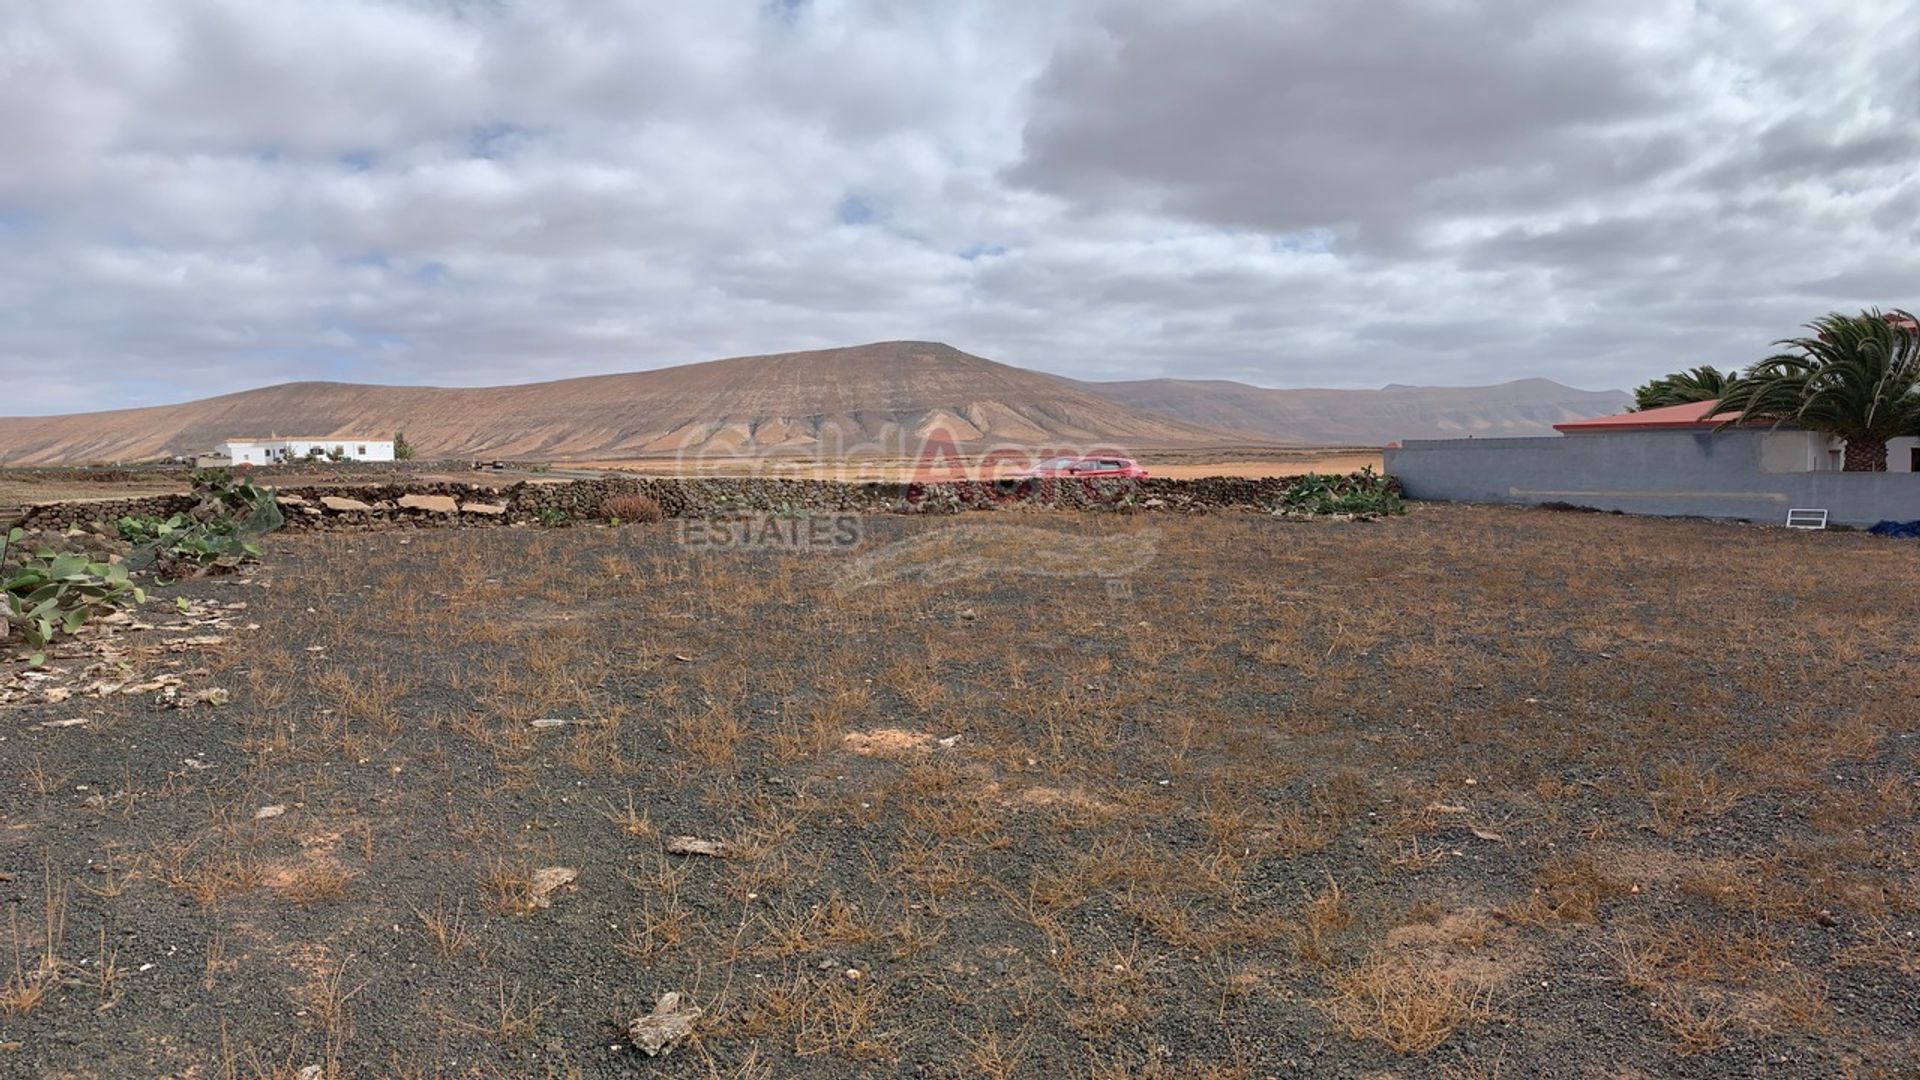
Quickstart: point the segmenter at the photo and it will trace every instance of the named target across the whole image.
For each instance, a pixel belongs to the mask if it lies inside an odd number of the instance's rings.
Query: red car
[[[1062,456],[1046,459],[1030,469],[1008,474],[1008,479],[1056,478],[1115,479],[1145,479],[1149,472],[1131,459],[1116,457],[1092,457]]]

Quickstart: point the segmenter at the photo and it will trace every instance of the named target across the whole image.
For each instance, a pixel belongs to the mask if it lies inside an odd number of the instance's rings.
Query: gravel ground
[[[178,625],[117,631],[128,679],[170,673],[170,689],[88,697],[79,658],[55,659],[82,692],[52,703],[37,683],[0,711],[0,1075],[30,1077],[1122,1077],[1911,1076],[1920,1054],[1920,858],[1913,653],[1892,601],[1920,587],[1913,545],[1856,535],[1513,509],[1422,506],[1388,522],[1305,523],[1231,514],[869,518],[858,549],[693,551],[675,525],[275,537],[256,575],[164,589],[151,606]],[[646,1058],[626,1028],[668,991],[702,1011],[677,1048]],[[719,854],[674,854],[686,836],[720,845]],[[172,642],[219,615],[211,642]]]

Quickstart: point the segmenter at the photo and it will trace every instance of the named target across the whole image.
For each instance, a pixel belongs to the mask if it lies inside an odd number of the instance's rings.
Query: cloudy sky
[[[1920,305],[1920,34],[1908,0],[1288,0],[699,0],[6,0],[0,32],[0,415],[165,402],[294,379],[485,385],[890,338],[938,339],[995,359],[1086,378],[1229,377],[1270,385],[1466,384],[1540,374],[1588,388],[1621,387],[1693,362],[1742,363],[1827,309]]]

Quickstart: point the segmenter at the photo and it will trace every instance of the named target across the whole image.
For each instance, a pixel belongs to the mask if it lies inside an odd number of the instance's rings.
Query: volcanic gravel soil
[[[1402,519],[1303,523],[1247,514],[1041,514],[868,518],[859,549],[694,551],[663,525],[279,535],[251,575],[161,589],[148,608],[225,620],[209,640],[120,651],[133,692],[56,694],[6,660],[0,684],[17,690],[0,719],[0,1075],[26,1077],[1591,1077],[1914,1077],[1920,1068],[1920,891],[1914,652],[1906,600],[1920,592],[1915,545],[1866,536],[1544,511],[1418,505]],[[627,1028],[669,991],[700,1013],[668,1054],[645,1057]],[[125,641],[187,631],[120,626]]]

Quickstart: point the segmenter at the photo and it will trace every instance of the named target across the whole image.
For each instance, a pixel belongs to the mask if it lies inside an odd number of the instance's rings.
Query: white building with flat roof
[[[313,459],[388,462],[395,461],[395,442],[391,439],[376,439],[357,436],[295,437],[273,437],[261,438],[232,438],[218,445],[216,452],[231,464],[267,465]]]

